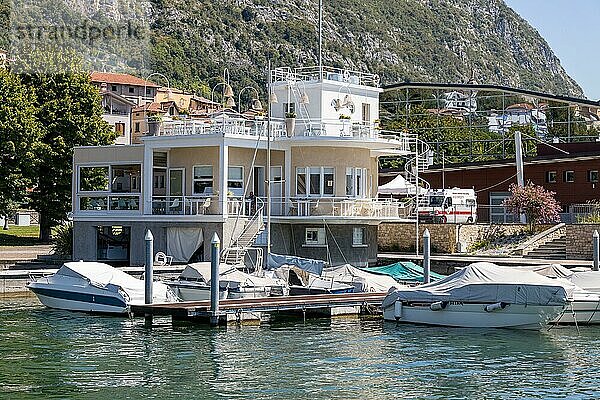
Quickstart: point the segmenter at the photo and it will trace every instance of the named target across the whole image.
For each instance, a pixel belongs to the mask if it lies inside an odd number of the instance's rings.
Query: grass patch
[[[27,246],[40,244],[39,237],[39,225],[33,225],[29,226],[10,226],[10,230],[4,230],[0,227],[0,246]]]

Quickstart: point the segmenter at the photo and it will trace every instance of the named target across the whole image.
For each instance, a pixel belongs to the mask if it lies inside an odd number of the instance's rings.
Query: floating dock
[[[388,293],[350,293],[346,294],[334,294],[291,296],[219,300],[219,311],[215,315],[211,311],[210,301],[184,302],[137,305],[130,305],[131,313],[135,316],[145,316],[146,318],[156,316],[171,316],[173,320],[187,320],[218,325],[254,320],[260,320],[263,315],[276,313],[309,316],[325,316],[375,314],[379,314],[382,301]]]

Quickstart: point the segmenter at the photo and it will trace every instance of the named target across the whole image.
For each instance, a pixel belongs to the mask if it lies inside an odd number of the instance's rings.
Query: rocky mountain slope
[[[473,75],[477,82],[501,84],[559,94],[582,96],[582,89],[569,77],[548,45],[539,33],[500,0],[324,0],[324,64],[380,73],[383,84],[404,81],[465,82]],[[107,70],[129,68],[141,74],[156,70],[167,75],[174,84],[189,88],[207,88],[227,67],[235,84],[264,83],[268,59],[275,66],[293,66],[315,64],[317,59],[318,0],[155,0],[145,1],[123,0],[94,0],[98,10],[119,18],[127,14],[118,10],[137,2],[136,8],[148,11],[149,45],[147,51],[140,51],[134,42],[128,44],[131,58],[121,63],[110,57],[94,57],[95,67]],[[76,10],[90,0],[69,0],[71,10]]]

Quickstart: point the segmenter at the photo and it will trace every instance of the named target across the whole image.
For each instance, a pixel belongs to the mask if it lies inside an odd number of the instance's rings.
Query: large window
[[[354,227],[353,230],[352,242],[353,246],[362,246],[366,244],[366,228],[362,227]]]
[[[333,196],[335,191],[335,169],[331,167],[301,167],[296,169],[296,194],[299,196]]]
[[[346,169],[346,195],[350,197],[366,197],[367,168],[354,168],[350,167]]]
[[[244,192],[244,184],[243,180],[244,178],[243,171],[243,167],[239,166],[229,166],[228,169],[228,193],[231,192],[235,196],[239,196],[237,197],[243,196]]]
[[[513,223],[518,221],[519,217],[507,211],[506,207],[503,206],[503,201],[510,196],[510,192],[490,192],[490,222],[495,223]]]
[[[193,171],[193,195],[213,195],[213,166],[194,166]]]
[[[130,227],[116,226],[97,226],[97,260],[105,260],[127,262],[129,261],[130,237]]]
[[[115,193],[140,193],[141,173],[141,165],[137,164],[133,165],[120,165],[111,167],[111,191]]]
[[[107,192],[109,189],[109,166],[99,166],[97,167],[80,167],[79,174],[79,190],[83,192]]]

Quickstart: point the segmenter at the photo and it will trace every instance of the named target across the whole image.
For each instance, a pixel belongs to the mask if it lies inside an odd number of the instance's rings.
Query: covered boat
[[[567,324],[600,324],[600,273],[596,271],[574,272],[558,264],[552,264],[550,265],[532,266],[520,267],[522,268],[533,271],[543,276],[559,280],[566,285],[571,285],[572,295],[569,299],[569,305],[566,311],[550,322],[552,323]]]
[[[62,265],[56,273],[47,277],[43,277],[27,285],[28,289],[37,295],[41,303],[48,307],[76,311],[107,313],[126,313],[129,304],[144,304],[145,283],[118,269],[104,263],[79,261],[81,262],[69,262]],[[162,303],[175,300],[167,286],[158,282],[153,283],[153,301]]]
[[[329,278],[336,282],[346,284],[354,287],[354,292],[387,292],[391,287],[398,286],[398,283],[392,277],[381,274],[372,273],[368,270],[356,268],[348,264],[339,266],[324,268],[321,275],[324,278]]]
[[[396,262],[396,263],[384,266],[360,268],[363,270],[370,273],[390,276],[396,281],[400,283],[423,283],[423,273],[424,275],[423,267],[411,262]],[[430,272],[430,276],[431,282],[445,278],[445,275],[438,274],[434,272]]]
[[[268,276],[261,276],[245,273],[239,270],[234,266],[222,263],[219,267],[219,274],[220,298],[234,298],[265,297],[273,295],[280,295],[287,294],[287,286],[285,282],[279,279],[275,279]],[[176,281],[167,282],[170,287],[175,291],[179,298],[185,301],[191,301],[206,300],[210,299],[211,262],[200,262],[187,265]]]
[[[393,321],[458,327],[539,329],[558,316],[565,310],[568,297],[572,295],[572,287],[557,280],[544,277],[534,272],[507,267],[501,267],[491,263],[474,263],[439,281],[412,288],[391,290],[383,302],[384,319]]]

